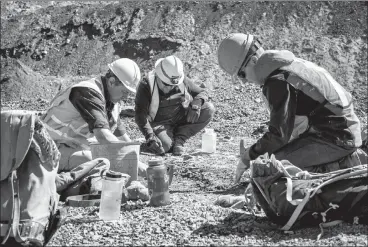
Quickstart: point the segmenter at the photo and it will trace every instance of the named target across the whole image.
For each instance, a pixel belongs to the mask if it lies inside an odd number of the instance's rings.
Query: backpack
[[[262,208],[268,218],[273,222],[282,226],[280,230],[287,231],[299,227],[319,225],[321,229],[344,221],[368,224],[368,206],[366,202],[368,201],[368,181],[367,164],[357,166],[326,173],[311,173],[303,171],[286,160],[279,161],[272,155],[265,154],[251,162],[251,185],[254,197]]]
[[[0,175],[1,191],[0,197],[1,207],[0,222],[1,236],[0,243],[8,245],[30,245],[41,246],[47,243],[60,225],[62,216],[65,211],[57,210],[59,196],[56,191],[56,186],[55,179],[59,163],[60,154],[54,142],[49,135],[45,127],[34,112],[17,110],[1,112],[1,177]]]

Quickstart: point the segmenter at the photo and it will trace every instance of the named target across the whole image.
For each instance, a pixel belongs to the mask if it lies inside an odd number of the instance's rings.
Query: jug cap
[[[205,128],[205,132],[208,133],[214,133],[214,129],[210,128]]]
[[[149,166],[157,166],[163,164],[163,159],[159,158],[153,158],[149,160],[148,163]]]
[[[111,178],[122,178],[122,173],[109,170],[108,170],[105,175],[106,177]]]

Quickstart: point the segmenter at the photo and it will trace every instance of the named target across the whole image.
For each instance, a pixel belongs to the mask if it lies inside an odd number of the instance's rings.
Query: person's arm
[[[131,140],[131,139],[127,133],[126,132],[122,135],[119,135],[115,134],[117,132],[114,132],[114,137],[115,136],[120,140],[128,142],[132,141]]]
[[[260,139],[247,150],[246,155],[244,154],[242,158],[244,160],[248,159],[255,160],[258,156],[267,152],[270,154],[288,143],[294,127],[294,123],[296,112],[296,106],[297,102],[296,97],[296,90],[286,82],[283,74],[271,77],[267,80],[263,88],[263,92],[267,99],[270,107],[270,114],[269,131],[264,134]]]
[[[109,124],[105,105],[106,103],[102,96],[96,91],[92,89],[84,87],[76,87],[71,90],[69,98],[70,101],[80,114],[83,119],[85,120],[89,127],[89,131],[94,134],[98,142],[106,144],[110,142],[119,141],[119,139],[111,132]]]
[[[184,83],[187,85],[189,93],[193,96],[193,100],[201,99],[202,104],[208,100],[208,94],[209,96],[208,88],[205,87],[203,88],[195,84],[190,78],[186,77],[184,79]]]
[[[114,142],[118,142],[119,140],[111,131],[110,129],[102,128],[97,128],[93,130],[93,132],[97,140],[100,144],[105,144]]]
[[[131,140],[122,121],[120,117],[118,118],[117,127],[113,134],[120,140],[128,142],[132,141]]]
[[[143,80],[142,80],[138,87],[135,99],[135,121],[141,132],[142,133],[146,140],[152,136],[154,132],[148,120],[149,112],[149,106],[152,98],[150,89],[148,83],[149,82],[145,79]]]

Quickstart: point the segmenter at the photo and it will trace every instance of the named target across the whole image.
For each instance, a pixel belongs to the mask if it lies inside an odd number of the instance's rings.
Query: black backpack
[[[272,155],[266,154],[251,162],[251,185],[253,188],[253,193],[256,199],[268,218],[275,223],[282,226],[281,230],[288,231],[294,228],[308,226],[314,226],[318,225],[322,228],[331,225],[344,221],[367,224],[368,222],[368,181],[367,164],[361,165],[323,174],[319,173],[311,173],[303,171],[286,160],[279,161]]]

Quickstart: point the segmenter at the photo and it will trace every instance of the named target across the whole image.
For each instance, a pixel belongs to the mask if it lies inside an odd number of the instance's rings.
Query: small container
[[[148,164],[147,173],[148,187],[150,199],[150,205],[155,206],[162,206],[170,204],[170,200],[169,187],[172,181],[174,169],[174,164],[167,167],[163,164],[163,159],[154,158],[150,160],[149,159]]]
[[[211,129],[205,128],[205,132],[202,136],[202,151],[208,153],[212,153],[216,152],[216,134],[214,131],[214,129]]]
[[[129,180],[130,176],[128,174],[124,174],[119,172],[115,172],[110,170],[102,173],[102,188],[100,205],[99,212],[99,218],[103,220],[108,221],[118,220],[120,215],[120,211],[122,195],[123,190],[125,183]]]

